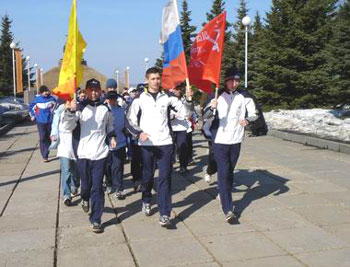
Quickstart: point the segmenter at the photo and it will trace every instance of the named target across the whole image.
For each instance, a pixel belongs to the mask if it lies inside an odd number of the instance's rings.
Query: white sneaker
[[[204,180],[208,183],[212,182],[211,181],[211,175],[207,174],[204,175]]]

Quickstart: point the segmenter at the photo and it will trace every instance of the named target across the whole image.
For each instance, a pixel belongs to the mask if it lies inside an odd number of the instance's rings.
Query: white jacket
[[[188,131],[189,125],[187,118],[191,116],[192,115],[190,112],[189,116],[186,117],[182,115],[182,114],[175,110],[171,110],[170,114],[171,120],[171,125],[172,129],[174,132],[181,131]],[[182,98],[178,100],[182,102],[183,103],[187,102],[185,98]]]
[[[62,119],[63,124],[66,129],[71,129],[73,124],[79,121],[80,125],[80,137],[77,154],[79,159],[99,160],[107,157],[109,150],[106,141],[107,134],[113,135],[114,130],[113,117],[107,106],[97,102],[90,102],[82,109],[73,113],[66,110]]]
[[[178,112],[179,116],[186,117],[190,115],[192,104],[186,101],[183,103],[176,97],[167,93],[160,91],[157,96],[156,101],[150,93],[145,92],[141,94],[139,98],[135,99],[132,103],[127,114],[127,127],[129,131],[133,136],[138,137],[143,132],[149,135],[149,139],[144,142],[139,141],[139,145],[144,146],[156,146],[169,145],[173,143],[169,123],[170,109],[174,109]]]

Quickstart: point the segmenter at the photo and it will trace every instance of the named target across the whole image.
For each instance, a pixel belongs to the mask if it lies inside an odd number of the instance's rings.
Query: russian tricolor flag
[[[177,0],[169,0],[169,1],[163,10],[162,21],[162,26],[161,37],[160,41],[164,48],[164,60],[162,80],[162,87],[165,89],[169,89],[174,88],[188,77],[187,68],[180,24],[180,20],[178,11]]]

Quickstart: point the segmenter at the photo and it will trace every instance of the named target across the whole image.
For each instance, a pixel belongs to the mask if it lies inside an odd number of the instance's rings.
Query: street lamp
[[[247,90],[248,76],[248,28],[251,22],[251,20],[249,16],[245,16],[242,20],[242,24],[245,26],[245,87]]]
[[[43,68],[40,69],[40,73],[41,77],[40,75],[41,85],[45,84],[44,83],[43,76]]]
[[[16,101],[16,81],[15,64],[15,50],[17,47],[16,43],[12,42],[11,41],[10,47],[12,50],[12,54],[13,70],[13,80],[14,96],[14,101]]]
[[[115,70],[116,78],[117,84],[119,87],[119,70]]]
[[[31,89],[30,78],[30,56],[26,56],[27,65],[27,69],[28,83],[28,91],[32,90]]]
[[[145,64],[145,68],[147,72],[148,67],[149,59],[147,56],[144,60]]]
[[[39,86],[38,71],[38,64],[34,64],[35,71],[36,77],[35,75],[36,79],[36,85],[37,95],[39,91]]]
[[[126,78],[125,76],[126,82],[126,86],[129,90],[130,84],[129,83],[130,79],[129,75],[130,71],[130,67],[128,65],[126,68],[126,74],[125,72],[126,76],[125,74]]]

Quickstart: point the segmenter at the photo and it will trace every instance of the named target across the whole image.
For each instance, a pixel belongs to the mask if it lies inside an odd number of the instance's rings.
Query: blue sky
[[[80,29],[87,43],[87,48],[84,57],[90,66],[98,70],[108,77],[112,77],[116,68],[123,72],[126,66],[130,66],[130,75],[131,83],[142,82],[145,68],[144,59],[146,56],[151,60],[149,65],[153,65],[156,59],[161,54],[162,48],[159,44],[159,35],[161,27],[161,19],[162,9],[168,0],[77,0],[78,6],[78,19]],[[58,60],[62,58],[63,48],[68,30],[68,19],[72,1],[68,0],[0,0],[0,17],[7,13],[13,21],[12,31],[15,37],[15,41],[19,41],[24,51],[24,55],[31,55],[31,64],[38,63],[46,71],[58,64]],[[192,13],[192,24],[198,26],[197,30],[201,30],[201,25],[206,19],[206,14],[211,8],[212,0],[188,0],[188,5]],[[257,10],[263,16],[270,8],[271,0],[247,0],[247,6],[249,10],[249,15],[253,18]],[[235,21],[239,0],[226,0],[226,8],[228,12],[228,20],[231,22]],[[182,0],[178,0],[180,10]]]

